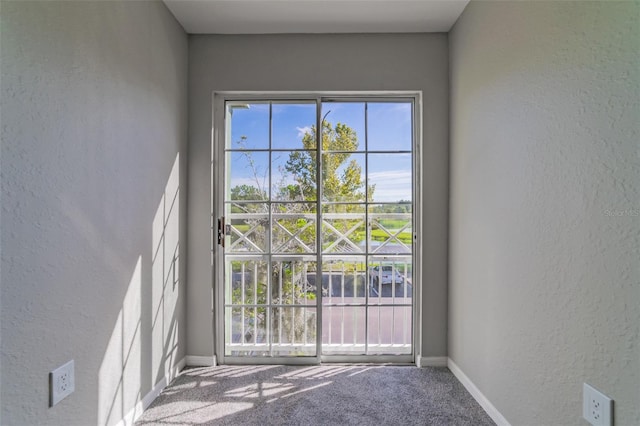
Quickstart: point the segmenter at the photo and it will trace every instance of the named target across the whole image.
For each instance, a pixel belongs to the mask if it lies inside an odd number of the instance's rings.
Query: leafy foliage
[[[323,196],[325,201],[345,201],[362,202],[366,200],[365,183],[362,177],[362,169],[355,159],[348,161],[354,151],[358,149],[358,139],[355,131],[344,123],[337,123],[334,128],[330,122],[323,120],[322,145],[323,156],[322,160]],[[316,127],[312,126],[310,131],[305,133],[302,139],[302,144],[305,151],[292,152],[285,166],[285,171],[291,174],[295,183],[282,187],[280,195],[290,200],[303,200],[316,201],[317,185],[317,174]],[[369,189],[373,193],[374,187]]]
[[[230,192],[230,196],[232,200],[267,200],[267,195],[264,190],[251,185],[242,184],[233,187]]]

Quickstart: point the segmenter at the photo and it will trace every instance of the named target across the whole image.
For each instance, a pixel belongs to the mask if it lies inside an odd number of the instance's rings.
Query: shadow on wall
[[[175,160],[152,223],[151,272],[151,318],[143,318],[143,313],[150,310],[143,308],[144,281],[142,272],[143,256],[138,258],[99,370],[98,394],[98,425],[112,425],[124,418],[132,421],[142,410],[140,402],[149,389],[144,386],[143,377],[152,377],[152,387],[164,380],[169,382],[173,379],[178,347],[179,261],[179,214],[180,196],[179,173],[179,152]],[[149,329],[150,322],[151,354],[144,350],[148,345],[149,337],[142,332]],[[150,368],[150,374],[144,374],[145,368]]]

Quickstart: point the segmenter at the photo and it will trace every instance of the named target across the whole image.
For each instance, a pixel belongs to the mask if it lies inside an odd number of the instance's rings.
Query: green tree
[[[329,121],[323,120],[322,127],[322,149],[323,153],[322,162],[322,188],[324,200],[329,201],[345,201],[362,202],[366,199],[365,183],[362,177],[362,169],[355,159],[349,160],[352,152],[357,150],[359,144],[356,132],[350,127],[342,123],[337,123],[334,128]],[[302,139],[303,148],[309,151],[300,151],[292,152],[284,167],[285,171],[291,174],[294,182],[280,188],[280,196],[290,200],[301,200],[316,201],[317,187],[317,174],[316,127],[312,126],[310,131],[305,133]],[[370,187],[369,192],[373,192],[374,188]],[[345,165],[341,172],[338,171]]]
[[[242,184],[236,186],[231,189],[231,200],[262,200],[266,199],[266,193],[262,190],[251,185]]]

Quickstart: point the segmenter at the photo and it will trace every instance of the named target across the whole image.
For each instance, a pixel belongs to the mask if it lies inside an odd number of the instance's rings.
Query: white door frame
[[[211,231],[212,299],[213,354],[218,364],[268,364],[313,365],[323,362],[346,362],[419,363],[422,344],[422,261],[422,193],[423,183],[422,160],[422,91],[373,91],[341,92],[274,92],[264,91],[256,92],[220,91],[213,93],[212,99],[211,168]],[[293,357],[226,357],[224,339],[224,252],[217,242],[217,219],[224,215],[224,192],[216,182],[225,182],[225,158],[224,153],[226,140],[225,127],[225,105],[226,101],[315,100],[320,104],[324,100],[337,100],[371,102],[378,100],[390,101],[396,98],[413,99],[413,139],[412,154],[414,175],[413,180],[413,255],[412,334],[412,355],[321,355],[322,334],[317,332],[317,356]],[[322,305],[317,310],[318,329],[322,328]],[[317,113],[319,123],[321,111],[319,107]]]

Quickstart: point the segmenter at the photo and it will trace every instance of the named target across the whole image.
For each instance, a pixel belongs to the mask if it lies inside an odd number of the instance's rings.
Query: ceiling
[[[188,33],[201,34],[258,34],[281,33],[376,33],[419,32],[448,32],[470,0],[164,0],[166,5]]]

